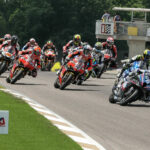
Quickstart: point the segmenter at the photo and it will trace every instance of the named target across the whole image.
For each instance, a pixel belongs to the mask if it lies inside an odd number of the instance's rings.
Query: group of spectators
[[[109,22],[111,18],[111,15],[107,12],[109,11],[104,11],[106,12],[102,15],[101,20],[104,22]],[[120,15],[116,14],[113,18],[113,21],[121,21]]]
[[[117,33],[118,26],[119,24],[115,22],[117,21],[121,21],[121,19],[120,15],[116,14],[113,18],[114,26],[114,32]],[[105,12],[102,16],[101,18],[102,22],[108,22],[112,21],[111,18],[110,14],[106,11]]]

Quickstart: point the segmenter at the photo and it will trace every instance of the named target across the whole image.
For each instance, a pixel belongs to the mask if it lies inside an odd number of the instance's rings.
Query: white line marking
[[[71,127],[67,127],[62,125],[55,124],[55,126],[56,126],[60,129],[66,131],[70,131],[80,133],[80,131],[76,129]]]
[[[76,136],[69,135],[69,137],[70,137],[76,141],[77,142],[88,144],[94,144],[92,142],[87,139],[78,137]]]
[[[44,109],[46,108],[41,109],[39,108],[35,108],[38,112],[45,113],[48,115],[49,114],[50,115],[54,115],[55,117],[55,115],[47,110]]]
[[[82,149],[87,150],[92,150],[94,149],[84,148]]]

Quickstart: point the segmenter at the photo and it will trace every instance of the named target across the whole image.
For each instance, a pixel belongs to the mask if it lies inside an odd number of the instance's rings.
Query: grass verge
[[[64,134],[54,126],[45,118],[34,110],[27,104],[22,100],[18,99],[13,96],[8,94],[1,91],[0,92],[0,110],[9,110],[9,133],[8,135],[4,135],[0,134],[0,150],[81,150],[82,148],[71,139],[67,136]]]

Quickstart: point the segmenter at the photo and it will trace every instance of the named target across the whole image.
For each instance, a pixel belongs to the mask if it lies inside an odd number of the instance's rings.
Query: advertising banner
[[[103,35],[113,35],[114,31],[114,23],[105,23],[98,21],[96,23],[96,34]]]
[[[9,115],[9,111],[5,110],[0,110],[0,134],[8,134],[8,129]]]

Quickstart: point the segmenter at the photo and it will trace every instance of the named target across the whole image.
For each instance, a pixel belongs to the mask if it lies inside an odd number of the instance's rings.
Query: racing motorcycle
[[[56,59],[56,55],[54,51],[55,50],[49,49],[47,49],[44,53],[44,59],[42,59],[41,64],[41,71],[47,70],[50,71],[52,67],[53,66]]]
[[[106,49],[100,52],[104,53],[103,54],[102,61],[101,59],[102,62],[99,67],[100,67],[100,69],[97,77],[100,78],[103,73],[109,68],[112,60],[112,56],[113,56],[111,51],[108,49]]]
[[[12,84],[16,83],[16,81],[20,80],[20,79],[25,77],[26,74],[30,74],[32,70],[33,72],[34,68],[35,70],[33,62],[31,61],[31,57],[28,55],[22,55],[24,56],[20,56],[16,61],[13,66],[12,71],[11,69],[10,75],[6,80],[7,82]]]
[[[119,99],[120,99],[121,95],[120,97],[121,91],[121,87],[123,83],[129,75],[131,73],[140,68],[142,62],[140,61],[136,61],[131,64],[128,63],[128,60],[126,61],[121,62],[123,63],[123,65],[122,69],[118,73],[116,77],[117,77],[114,83],[112,90],[112,92],[109,98],[110,103],[116,103],[116,100]]]
[[[109,102],[112,103],[117,103],[117,102],[121,105],[126,105],[129,103],[131,103],[139,99],[139,100],[147,102],[150,102],[150,72],[146,70],[142,71],[139,68],[139,67],[141,63],[140,61],[135,61],[132,66],[124,71],[122,74],[122,75],[117,76],[120,77],[116,80],[112,90],[112,92],[109,98]]]
[[[93,70],[91,72],[91,76],[94,78],[100,78],[101,74],[101,67],[102,67],[100,63],[95,60],[95,57],[93,60],[93,66],[92,64]]]
[[[62,90],[70,84],[73,83],[79,79],[77,78],[80,78],[84,72],[84,59],[83,61],[82,56],[76,56],[65,65],[62,68],[61,72],[59,73],[57,78],[54,84],[54,87],[57,88],[58,88]]]
[[[9,67],[11,67],[13,62],[15,58],[14,49],[13,51],[12,46],[6,46],[0,50],[3,52],[1,52],[0,59],[0,75],[6,71],[7,70],[11,68]]]
[[[117,100],[112,102],[120,102],[119,103],[120,105],[124,105],[123,106],[138,100],[146,102],[150,102],[150,72],[146,71],[138,73],[136,73],[132,72],[127,78],[124,82],[122,82],[121,86],[121,90],[120,95]],[[113,97],[110,97],[110,101],[111,103],[113,98]]]

